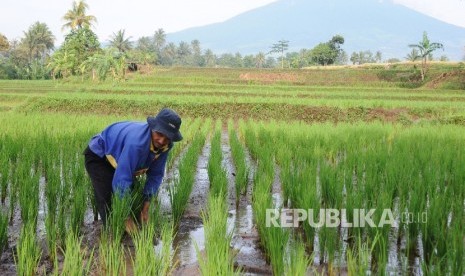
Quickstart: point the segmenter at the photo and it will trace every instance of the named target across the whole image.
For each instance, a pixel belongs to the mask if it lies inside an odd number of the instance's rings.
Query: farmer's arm
[[[112,184],[113,192],[121,196],[127,195],[133,182],[133,175],[138,161],[138,157],[140,154],[140,149],[130,145],[126,145],[128,146],[124,146],[120,156],[118,162],[113,179]]]
[[[147,177],[146,182],[143,193],[145,200],[150,200],[157,192],[164,176],[165,167],[167,159],[168,152],[164,152],[160,154],[159,158],[153,161],[147,172]]]
[[[162,152],[159,158],[154,161],[147,172],[147,178],[143,193],[144,199],[143,207],[141,213],[141,221],[148,222],[148,214],[150,203],[150,199],[155,196],[160,186],[163,179],[168,153],[169,152]]]

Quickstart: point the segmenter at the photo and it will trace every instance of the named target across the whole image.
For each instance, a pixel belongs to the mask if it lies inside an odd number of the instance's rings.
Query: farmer
[[[175,111],[165,108],[160,111],[155,117],[149,116],[146,122],[118,122],[110,125],[92,138],[84,152],[86,169],[91,179],[97,208],[104,225],[105,225],[111,208],[112,195],[117,194],[121,197],[131,192],[134,177],[146,173],[146,181],[143,191],[143,201],[142,208],[139,218],[141,223],[147,223],[149,216],[150,199],[156,194],[164,175],[165,166],[168,154],[174,143],[183,139],[180,131],[181,119]],[[137,229],[133,220],[130,216],[125,222],[126,231],[131,232]]]

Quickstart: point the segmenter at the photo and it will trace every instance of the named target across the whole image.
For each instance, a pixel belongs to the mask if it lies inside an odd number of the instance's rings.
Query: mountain
[[[342,47],[349,55],[355,51],[369,50],[373,52],[381,51],[384,59],[395,57],[402,60],[411,50],[408,45],[417,43],[422,40],[422,35],[425,30],[431,41],[443,43],[445,50],[434,52],[435,57],[445,55],[452,60],[462,60],[464,55],[465,37],[465,28],[458,27],[438,20],[387,0],[281,0],[241,14],[223,22],[204,26],[191,28],[177,32],[167,34],[168,41],[177,43],[181,41],[189,42],[195,39],[200,40],[202,49],[210,49],[217,54],[226,53],[256,54],[260,51],[269,52],[271,45],[280,40],[289,40],[289,51],[297,51],[303,48],[309,49],[321,42],[329,41],[334,35],[339,34],[345,38],[345,42]]]

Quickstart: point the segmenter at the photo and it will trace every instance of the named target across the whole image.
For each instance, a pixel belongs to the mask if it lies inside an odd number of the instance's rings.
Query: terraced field
[[[130,74],[127,81],[119,83],[94,83],[77,79],[54,81],[0,81],[0,188],[1,203],[0,221],[0,275],[70,274],[111,275],[161,275],[226,275],[247,273],[257,275],[350,274],[438,274],[463,275],[465,267],[465,241],[463,236],[465,221],[465,90],[453,89],[462,85],[462,76],[444,77],[445,67],[431,68],[432,82],[417,88],[406,88],[405,81],[382,78],[384,68],[371,67],[285,71],[214,69],[157,69],[150,74]],[[135,235],[124,234],[121,221],[128,202],[116,202],[111,231],[103,228],[95,213],[92,191],[84,167],[82,152],[91,137],[110,123],[120,120],[143,120],[164,107],[174,108],[183,118],[182,132],[185,139],[174,147],[169,158],[166,174],[151,215],[151,223]],[[267,226],[269,211],[284,214],[294,222],[296,209],[314,211],[312,216],[289,227]],[[383,209],[392,211],[392,222],[378,227],[347,225],[357,223],[356,211],[373,209],[373,221],[380,221]],[[346,224],[333,227],[326,225],[312,226],[307,220],[318,221],[320,210],[347,211]],[[136,191],[144,182],[143,177],[135,181]]]

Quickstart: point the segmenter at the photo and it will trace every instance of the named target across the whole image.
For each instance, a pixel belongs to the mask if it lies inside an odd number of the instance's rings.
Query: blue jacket
[[[89,142],[89,148],[97,155],[103,158],[105,156],[109,162],[115,169],[112,185],[114,193],[118,192],[124,195],[129,192],[135,176],[146,173],[146,181],[143,193],[145,198],[149,198],[156,194],[164,175],[165,166],[168,154],[173,145],[172,143],[161,149],[155,149],[152,143],[151,136],[151,131],[147,123],[139,122],[118,122],[110,125],[99,134],[95,135]]]

